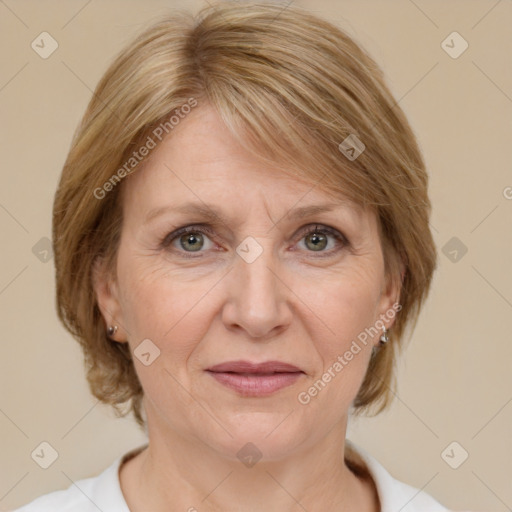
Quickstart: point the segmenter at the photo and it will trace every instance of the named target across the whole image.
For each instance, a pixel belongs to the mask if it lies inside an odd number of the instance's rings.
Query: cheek
[[[190,388],[189,376],[187,372],[187,362],[208,328],[204,297],[210,287],[203,283],[184,283],[165,274],[158,269],[138,268],[133,267],[125,275],[123,295],[123,315],[125,315],[131,349],[134,354],[135,368],[147,399],[157,410],[178,407],[193,408],[194,401],[186,389]],[[156,348],[149,344],[151,356],[158,354],[148,366],[136,355],[142,352],[138,347],[142,347],[141,341],[150,339]],[[180,421],[174,418],[175,423]]]
[[[365,329],[373,324],[377,318],[377,311],[380,294],[381,277],[369,267],[357,267],[343,271],[324,280],[324,284],[313,295],[309,290],[309,300],[312,308],[328,328],[329,342],[326,346],[330,347],[331,351],[336,350],[342,350]]]
[[[310,335],[315,344],[315,348],[319,359],[315,374],[311,382],[312,386],[305,391],[312,401],[316,402],[316,407],[328,403],[336,403],[337,407],[329,413],[334,415],[348,407],[357,394],[367,369],[376,334],[365,331],[375,323],[381,282],[378,274],[365,267],[338,273],[325,281],[325,285],[317,288],[314,294],[309,294],[308,305],[316,314],[317,334],[311,327]]]
[[[150,368],[157,369],[162,373],[167,370],[177,377],[184,385],[188,380],[187,369],[191,356],[206,336],[214,314],[219,306],[216,302],[216,285],[219,280],[219,275],[213,272],[208,275],[195,275],[189,271],[185,273],[171,272],[160,258],[137,257],[127,251],[123,255],[120,251],[118,262],[118,273],[122,286],[121,294],[123,301],[122,308],[131,347],[134,352],[142,340],[149,339],[157,346],[162,356],[156,359]],[[136,368],[144,387],[153,384],[144,381],[149,378],[145,367],[135,360]]]

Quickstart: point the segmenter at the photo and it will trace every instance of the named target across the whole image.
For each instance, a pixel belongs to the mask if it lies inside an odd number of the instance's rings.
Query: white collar
[[[394,478],[376,459],[363,449],[346,438],[346,444],[355,451],[364,462],[371,476],[375,483],[381,506],[381,512],[449,512],[449,510],[443,506],[428,494],[421,490],[413,487]]]

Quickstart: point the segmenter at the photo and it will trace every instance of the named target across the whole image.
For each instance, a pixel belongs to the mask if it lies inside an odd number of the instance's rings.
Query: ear
[[[381,318],[385,325],[387,330],[391,329],[396,319],[396,314],[401,308],[401,307],[397,309],[400,299],[400,294],[406,270],[406,266],[402,258],[398,265],[393,266],[386,276],[384,285],[381,290],[381,294],[378,306],[377,314],[378,318]]]
[[[116,277],[112,271],[108,269],[105,261],[102,257],[98,257],[93,264],[92,276],[93,288],[96,299],[101,313],[105,322],[105,331],[110,326],[117,326],[116,332],[112,335],[108,335],[113,341],[126,342],[126,330],[123,328],[124,322]]]

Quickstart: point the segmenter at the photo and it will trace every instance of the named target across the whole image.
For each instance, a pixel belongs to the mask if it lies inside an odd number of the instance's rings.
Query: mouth
[[[299,368],[293,365],[279,361],[269,361],[262,363],[254,363],[247,361],[231,361],[212,366],[206,370],[216,381],[240,394],[238,395],[249,397],[267,396],[293,384],[305,373]]]

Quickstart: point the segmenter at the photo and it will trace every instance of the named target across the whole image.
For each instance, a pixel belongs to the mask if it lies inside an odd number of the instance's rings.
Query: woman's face
[[[108,284],[101,280],[95,285],[100,306],[107,323],[120,325],[115,339],[129,341],[136,370],[143,388],[150,435],[175,435],[207,446],[231,459],[249,441],[271,460],[309,448],[331,432],[345,433],[348,410],[363,380],[373,346],[378,344],[383,319],[397,299],[397,291],[386,285],[383,260],[375,215],[324,193],[318,187],[263,166],[236,144],[212,109],[202,106],[185,118],[153,153],[146,166],[132,174],[123,185],[123,223],[115,279]],[[247,376],[245,367],[230,367],[235,373],[209,371],[213,366],[240,360],[256,363],[279,361],[296,367],[299,371],[287,374],[277,367],[273,378],[268,375],[272,367]],[[190,226],[186,234],[175,231]],[[393,322],[388,319],[383,321],[388,329]]]

